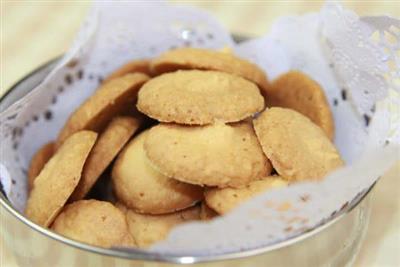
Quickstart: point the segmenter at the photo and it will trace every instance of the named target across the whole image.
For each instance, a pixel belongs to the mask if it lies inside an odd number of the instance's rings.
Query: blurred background
[[[1,47],[2,53],[1,68],[3,72],[0,95],[17,80],[34,68],[51,59],[62,54],[69,46],[85,15],[90,7],[90,1],[46,1],[41,0],[27,1],[13,1],[1,0],[1,30],[2,34]],[[198,6],[208,11],[217,17],[223,25],[235,33],[250,36],[258,36],[266,33],[276,18],[285,15],[301,14],[319,10],[325,1],[303,1],[299,0],[273,1],[207,1],[170,1],[176,4],[181,4]],[[343,5],[355,11],[360,15],[381,15],[386,14],[396,17],[400,17],[400,1],[370,1],[343,1]]]
[[[9,1],[1,0],[1,21],[0,96],[18,80],[35,68],[66,51],[73,39],[90,6],[90,1]],[[400,201],[400,164],[396,165],[390,172],[381,179],[373,191],[372,212],[371,220],[366,239],[362,247],[355,266],[400,266]],[[289,15],[297,15],[319,10],[325,1],[303,1],[299,0],[281,1],[209,1],[170,1],[175,4],[193,5],[205,9],[217,17],[224,26],[232,32],[248,36],[258,36],[266,33],[275,19],[280,16]],[[343,5],[361,15],[389,15],[400,19],[400,0],[395,1],[342,1]],[[12,255],[0,244],[0,266],[14,266]]]

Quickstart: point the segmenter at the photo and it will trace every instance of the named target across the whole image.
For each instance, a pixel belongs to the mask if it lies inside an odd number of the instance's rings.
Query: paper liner
[[[26,171],[33,153],[45,143],[55,139],[57,134],[71,112],[94,91],[105,76],[122,64],[132,59],[151,58],[166,50],[186,46],[220,49],[230,45],[236,54],[256,63],[263,68],[271,79],[291,69],[303,70],[323,86],[334,115],[336,130],[335,143],[346,162],[346,167],[332,173],[321,182],[310,182],[300,183],[265,193],[251,200],[229,214],[212,221],[191,223],[175,228],[166,240],[153,246],[150,250],[160,253],[197,255],[216,254],[253,248],[275,243],[303,233],[336,216],[350,207],[399,157],[399,105],[399,57],[400,31],[399,20],[387,17],[366,17],[362,18],[336,4],[328,3],[320,12],[297,17],[281,17],[265,36],[236,45],[226,30],[211,16],[198,9],[168,5],[163,2],[142,2],[110,4],[97,2],[90,12],[71,48],[47,78],[29,94],[15,103],[0,115],[1,160],[0,167],[0,179],[7,196],[11,202],[19,211],[23,211],[27,196],[27,186]]]

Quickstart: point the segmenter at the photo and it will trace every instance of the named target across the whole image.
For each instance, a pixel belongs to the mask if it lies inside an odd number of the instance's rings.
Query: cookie
[[[255,83],[260,87],[264,89],[268,88],[268,82],[264,71],[254,64],[244,59],[239,58],[232,54],[210,50],[197,48],[178,48],[180,49],[171,50],[164,53],[159,57],[155,59],[151,62],[151,68],[154,73],[158,75],[162,73],[175,71],[179,69],[190,69],[213,70],[225,72],[237,75]]]
[[[114,191],[117,199],[129,208],[141,213],[156,214],[168,213],[183,209],[192,206],[203,198],[203,188],[194,185],[183,183],[174,179],[165,176],[151,167],[143,148],[144,141],[148,135],[148,131],[145,131],[131,141],[124,149],[118,157],[113,167],[112,174],[112,179]]]
[[[110,164],[134,133],[140,127],[140,120],[130,117],[117,117],[112,120],[104,131],[100,135],[88,157],[85,163],[81,178],[78,184],[70,198],[73,201],[83,199],[104,171]]]
[[[40,172],[48,161],[52,156],[54,153],[54,143],[50,142],[41,147],[34,155],[31,160],[28,170],[28,186],[29,190],[31,190],[33,186],[34,180],[39,174]]]
[[[135,72],[143,73],[149,76],[151,76],[150,64],[150,60],[133,60],[123,65],[119,68],[110,74],[109,76],[104,79],[103,83],[105,83],[111,80],[125,75],[129,73],[137,73]]]
[[[225,122],[236,122],[251,116],[255,113],[261,111],[264,107],[264,99],[257,86],[253,83],[238,76],[223,72],[215,71],[186,70],[169,73],[153,78],[142,87],[139,92],[137,106],[138,110],[155,119],[162,122],[174,122],[184,124],[191,124],[202,125],[212,123],[216,121]]]
[[[218,216],[218,213],[216,212],[207,205],[205,201],[204,200],[201,204],[200,213],[200,219],[203,220],[208,221],[206,220],[211,220]]]
[[[54,219],[65,204],[77,185],[81,176],[82,170],[86,159],[96,140],[97,136],[96,132],[86,131],[79,131],[66,139],[64,143],[51,158],[34,181],[34,185],[28,199],[25,214],[29,219],[38,224],[45,227],[49,226]]]
[[[113,117],[122,113],[130,109],[135,109],[135,104],[138,90],[149,78],[147,75],[139,73],[135,73],[133,74],[128,74],[108,82],[104,84],[98,89],[70,116],[57,138],[56,147],[63,143],[66,138],[75,132],[83,130],[101,131],[109,122]]]
[[[254,120],[254,126],[255,130],[264,152],[271,162],[272,165],[280,176],[290,181],[315,180],[321,179],[330,172],[343,165],[343,161],[335,147],[331,142],[322,129],[315,124],[308,118],[294,110],[284,108],[274,107],[263,112],[258,118]]]
[[[150,129],[149,133],[145,141],[144,146],[147,156],[155,168],[165,175],[187,183],[202,185],[224,187],[228,186],[235,187],[245,186],[249,181],[260,179],[270,174],[272,168],[269,162],[265,156],[250,124],[246,123],[239,123],[231,125],[227,125],[222,123],[211,124],[213,125],[191,127],[172,124],[160,124]]]
[[[315,81],[305,74],[299,71],[291,71],[282,75],[272,82],[272,84],[268,89],[266,99],[267,106],[272,107],[274,106],[288,108],[298,111],[309,118],[316,124],[322,128],[331,141],[334,137],[334,123],[333,116],[324,92],[320,85]]]
[[[170,231],[176,226],[183,223],[200,219],[200,210],[199,206],[195,206],[184,210],[173,213],[161,215],[151,215],[141,214],[134,211],[125,207],[121,204],[117,205],[120,209],[125,212],[127,220],[130,233],[134,240],[136,244],[139,248],[143,248],[148,247],[156,242],[160,241],[165,239]]]
[[[129,232],[128,226],[125,215],[123,212],[108,202],[93,200],[81,200],[65,206],[54,222],[51,228],[54,231],[69,238],[96,246],[108,248],[114,246],[135,246],[134,241]]]
[[[237,189],[233,188],[225,188],[221,189],[215,188],[209,188],[205,190],[205,200],[208,206],[213,210],[220,214],[225,214],[231,211],[235,208],[249,199],[261,193],[273,188],[288,186],[288,182],[284,180],[279,177],[274,176],[270,176],[261,180],[253,181],[246,185],[245,187]]]

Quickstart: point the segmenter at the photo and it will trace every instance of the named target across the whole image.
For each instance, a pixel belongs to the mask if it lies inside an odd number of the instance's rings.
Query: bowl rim
[[[357,197],[350,202],[353,202],[333,216],[326,219],[316,226],[283,241],[279,241],[272,244],[244,250],[208,255],[188,255],[171,253],[161,254],[135,248],[112,248],[108,249],[95,246],[80,242],[60,235],[46,228],[40,226],[34,223],[13,207],[13,206],[0,189],[0,206],[4,207],[6,211],[16,218],[16,219],[35,231],[54,240],[65,244],[77,249],[81,249],[87,252],[92,253],[131,260],[143,260],[151,262],[158,262],[178,264],[184,264],[201,263],[244,258],[259,255],[292,245],[309,238],[328,228],[332,225],[341,220],[349,213],[361,203],[374,187],[375,183]],[[33,70],[12,85],[0,98],[0,105],[17,91],[24,82],[37,75],[39,75],[43,72],[52,68],[61,57],[60,56],[46,62]],[[14,102],[18,99],[14,99],[9,102]],[[29,88],[29,92],[34,88]]]

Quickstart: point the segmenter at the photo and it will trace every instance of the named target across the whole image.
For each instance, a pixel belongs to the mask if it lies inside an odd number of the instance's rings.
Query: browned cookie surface
[[[168,214],[158,215],[153,215],[139,214],[132,210],[127,208],[121,204],[117,204],[117,207],[124,212],[125,212],[129,228],[130,233],[138,247],[143,248],[148,247],[158,241],[165,239],[170,231],[176,226],[183,223],[201,219],[200,218],[200,210],[199,206],[192,207],[184,210]]]
[[[52,225],[52,230],[60,234],[72,239],[93,245],[108,248],[112,246],[135,246],[134,241],[129,232],[126,218],[124,213],[110,203],[96,200],[81,200],[65,206]]]
[[[34,155],[31,160],[28,170],[28,186],[29,190],[31,190],[35,179],[48,161],[52,156],[54,153],[54,143],[50,142],[41,147]]]
[[[182,126],[174,124],[160,124],[150,129],[144,145],[147,156],[155,168],[165,175],[184,182],[201,185],[224,187],[228,186],[239,187],[246,185],[249,181],[260,179],[270,174],[272,168],[269,162],[263,153],[260,145],[250,124],[242,122],[237,124],[229,125],[219,123],[206,126]]]
[[[168,213],[183,209],[192,206],[203,198],[203,188],[195,185],[187,184],[166,176],[153,168],[147,158],[143,146],[144,142],[149,132],[145,131],[131,141],[125,148],[118,157],[112,171],[112,179],[115,193],[120,202],[130,208],[140,213],[159,214]]]
[[[73,201],[83,199],[101,175],[110,164],[137,129],[140,127],[140,120],[130,117],[115,117],[100,135],[87,159],[83,170],[82,177],[70,198]]]
[[[264,107],[264,100],[257,86],[253,83],[238,76],[223,72],[215,71],[187,70],[164,74],[152,79],[143,86],[139,92],[137,107],[140,111],[153,118],[163,122],[174,122],[184,124],[194,124],[201,125],[213,123],[217,121],[224,122],[236,122],[251,116],[255,113],[261,111]]]
[[[215,70],[225,72],[240,76],[255,83],[262,88],[268,88],[268,82],[265,73],[256,65],[244,59],[239,58],[232,54],[205,49],[195,48],[178,48],[180,49],[171,50],[166,52],[151,62],[151,69],[157,74],[175,71],[179,69],[190,69]]]
[[[269,176],[263,179],[251,182],[242,188],[221,188],[223,189],[215,188],[210,188],[205,191],[205,200],[208,206],[220,214],[225,214],[229,212],[241,204],[253,197],[264,192],[273,188],[283,187],[288,185],[288,182],[284,180],[279,177]]]
[[[116,78],[120,77],[129,73],[137,73],[135,72],[143,73],[147,75],[151,76],[150,63],[150,62],[151,61],[142,59],[143,60],[136,60],[130,61],[123,65],[119,68],[110,74],[103,82],[104,83],[105,83],[115,78]]]
[[[62,208],[74,190],[80,180],[83,167],[87,157],[97,138],[97,134],[91,131],[80,131],[67,138],[63,144],[51,158],[34,181],[34,185],[27,202],[25,213],[28,218],[38,224],[45,227],[49,226]]]
[[[300,71],[291,71],[282,75],[272,82],[272,84],[268,89],[266,99],[267,106],[271,107],[275,106],[293,109],[301,113],[311,119],[316,124],[321,127],[330,139],[333,140],[334,136],[334,122],[332,113],[324,92],[320,85],[308,76]]]
[[[143,84],[150,78],[147,75],[139,73],[135,73],[133,74],[127,74],[122,77],[116,78],[104,84],[96,90],[94,94],[88,98],[85,102],[74,111],[65,124],[58,137],[56,144],[57,147],[63,143],[65,139],[73,133],[80,130],[88,130],[99,131],[103,130],[113,117],[130,110],[134,110],[138,91]]]
[[[326,175],[344,164],[337,150],[321,128],[316,125],[308,118],[294,110],[283,108],[273,107],[263,112],[258,118],[254,120],[254,127],[258,138],[262,146],[264,152],[280,176],[290,181],[313,180],[321,179]]]

